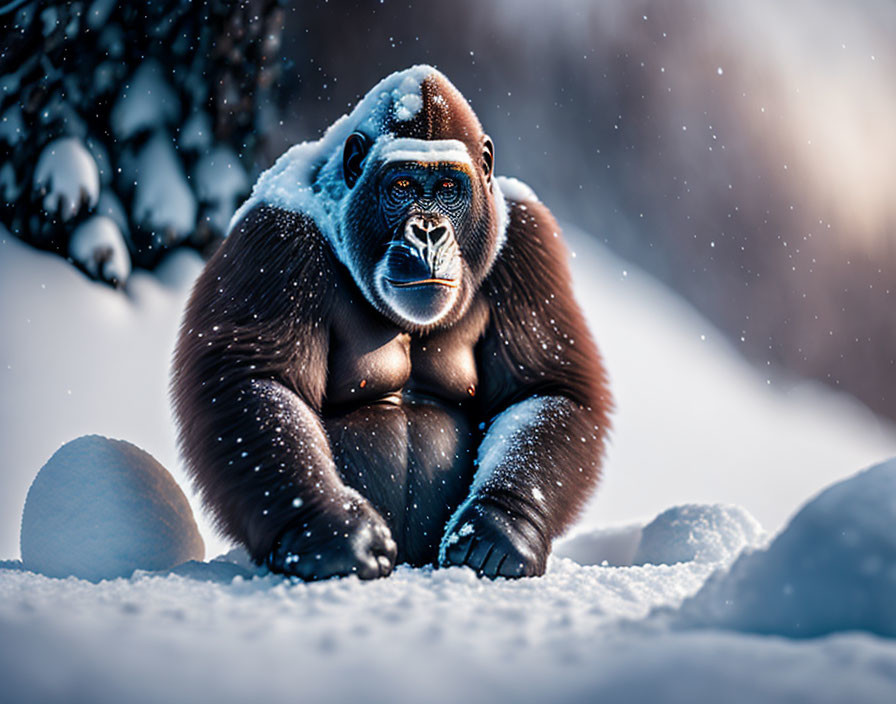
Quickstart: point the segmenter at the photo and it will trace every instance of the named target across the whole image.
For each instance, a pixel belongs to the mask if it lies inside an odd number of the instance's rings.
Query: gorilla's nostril
[[[432,229],[429,233],[429,237],[434,246],[440,246],[443,244],[448,232],[448,228],[443,224]]]

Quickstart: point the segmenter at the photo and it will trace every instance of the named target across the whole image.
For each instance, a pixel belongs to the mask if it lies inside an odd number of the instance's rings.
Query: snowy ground
[[[876,628],[849,611],[833,631],[845,631],[810,640],[791,640],[794,613],[819,625],[819,610],[777,608],[766,628],[756,608],[737,614],[726,607],[778,587],[800,604],[853,604],[896,592],[896,508],[884,480],[835,495],[832,510],[811,513],[769,549],[748,555],[727,571],[739,548],[764,542],[748,511],[773,535],[804,501],[827,484],[896,453],[896,432],[853,402],[826,389],[765,378],[743,363],[712,328],[671,294],[580,234],[571,235],[578,294],[608,363],[619,408],[604,483],[570,541],[553,558],[545,579],[484,583],[465,570],[430,571],[401,568],[388,581],[294,584],[226,563],[196,564],[174,575],[146,575],[100,583],[53,579],[20,570],[13,561],[0,570],[0,692],[7,701],[241,701],[288,697],[312,701],[524,700],[739,701],[896,701],[896,642],[867,632],[895,633],[893,609],[882,602]],[[88,281],[68,265],[0,233],[0,487],[0,557],[18,558],[19,518],[28,486],[41,466],[63,442],[88,432],[126,439],[149,451],[183,483],[166,396],[168,360],[183,300],[201,262],[186,252],[169,262],[161,282],[139,271],[130,279],[128,298]],[[676,510],[642,532],[641,526],[669,507],[689,503],[726,503],[746,507]],[[817,553],[842,533],[864,559],[850,562],[851,552]],[[227,549],[199,517],[210,556]],[[854,516],[881,516],[881,522],[835,530]],[[720,567],[721,571],[698,597],[679,608]],[[675,565],[631,565],[648,557],[652,562],[685,559]],[[806,565],[844,565],[816,575]],[[819,533],[816,517],[835,527]],[[799,592],[806,583],[822,585],[816,591]]]

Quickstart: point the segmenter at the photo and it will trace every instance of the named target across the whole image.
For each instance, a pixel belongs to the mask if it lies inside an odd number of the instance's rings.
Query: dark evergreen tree
[[[134,265],[152,269],[166,252],[179,245],[210,251],[224,235],[231,213],[248,190],[257,169],[254,161],[272,115],[270,94],[278,64],[275,59],[282,25],[282,8],[277,0],[248,0],[236,3],[214,0],[200,2],[133,0],[122,4],[111,0],[78,1],[20,0],[0,5],[0,31],[4,37],[0,66],[0,219],[12,232],[33,245],[63,254],[92,276],[121,285]]]

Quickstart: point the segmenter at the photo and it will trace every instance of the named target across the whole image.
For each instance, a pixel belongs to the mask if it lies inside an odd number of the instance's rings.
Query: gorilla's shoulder
[[[506,285],[511,281],[515,281],[517,286],[537,285],[568,277],[568,251],[559,225],[549,210],[529,189],[528,193],[519,192],[512,195],[505,194],[508,215],[505,238],[489,278],[504,280]]]
[[[326,246],[326,239],[313,218],[309,215],[302,212],[288,210],[264,203],[258,203],[243,214],[233,223],[227,240],[237,240],[244,246],[254,243],[270,243],[274,241],[282,241],[309,247]]]
[[[336,287],[336,261],[325,237],[313,219],[306,215],[262,204],[254,206],[236,220],[227,237],[209,261],[197,282],[198,295],[194,295],[195,300],[214,300],[227,302],[218,312],[228,311],[235,317],[242,315],[269,320],[277,318],[294,319],[297,307],[316,319],[329,306],[330,292]]]
[[[314,219],[305,213],[290,211],[266,204],[259,204],[252,207],[234,223],[224,244],[221,248],[222,256],[237,256],[249,271],[256,264],[271,276],[277,273],[293,276],[300,274],[319,277],[319,282],[330,278],[336,267],[336,261],[327,239]],[[238,266],[238,262],[230,262],[230,266]],[[253,274],[264,273],[256,270]]]

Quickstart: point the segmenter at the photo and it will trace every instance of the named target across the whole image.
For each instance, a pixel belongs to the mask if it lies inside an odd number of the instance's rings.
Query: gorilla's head
[[[342,238],[351,261],[346,262],[360,288],[381,313],[406,329],[417,330],[450,323],[461,316],[493,262],[504,236],[505,219],[503,198],[493,179],[494,148],[465,99],[443,76],[434,70],[420,83],[418,92],[389,94],[378,119],[366,121],[343,141],[342,176],[348,192],[341,215]]]

